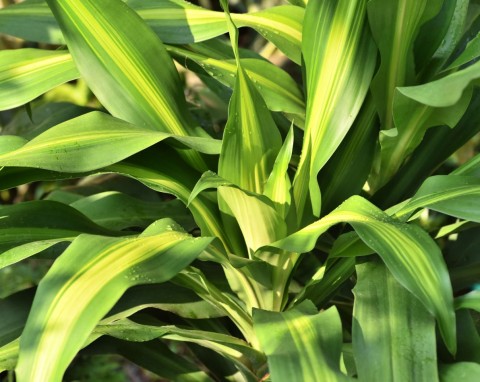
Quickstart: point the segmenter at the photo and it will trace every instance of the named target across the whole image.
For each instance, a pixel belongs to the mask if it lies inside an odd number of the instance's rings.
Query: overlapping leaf
[[[394,276],[404,287],[413,293],[438,320],[442,335],[450,351],[454,354],[456,345],[455,336],[455,318],[453,310],[453,301],[452,290],[447,269],[439,248],[426,232],[419,227],[398,222],[362,198],[354,195],[331,213],[318,221],[285,238],[270,245],[278,248],[301,253],[307,252],[314,248],[317,238],[335,224],[346,222],[352,225],[362,240],[380,256]]]
[[[342,333],[341,322],[337,310],[333,307],[319,314],[313,303],[305,302],[294,309],[284,312],[271,312],[259,310],[254,311],[254,328],[260,341],[261,349],[267,354],[270,375],[272,380],[278,382],[299,380],[306,381],[347,381],[351,379],[341,373],[339,368],[342,342]]]
[[[437,371],[434,319],[414,296],[402,287],[393,277],[383,264],[371,262],[356,266],[358,279],[354,290],[355,298],[353,328],[353,346],[359,379],[363,381],[434,381],[438,380]]]
[[[191,262],[211,242],[209,238],[195,239],[176,231],[166,231],[162,233],[157,232],[137,238],[109,238],[98,236],[81,235],[72,244],[55,263],[40,284],[26,327],[21,338],[19,361],[16,369],[18,381],[60,381],[66,368],[79,349],[80,350],[97,323],[115,303],[126,289],[131,285],[167,281]],[[68,341],[74,332],[75,341]],[[62,312],[69,311],[68,317]]]
[[[329,1],[312,1],[308,3],[305,16],[302,49],[305,64],[307,100],[305,133],[300,164],[294,183],[294,194],[298,220],[301,221],[308,194],[310,192],[313,214],[319,216],[321,202],[316,176],[337,148],[349,130],[366,96],[376,61],[376,52],[366,24],[366,0],[345,1]]]
[[[7,110],[24,104],[31,101],[51,89],[61,84],[78,78],[79,74],[68,52],[56,51],[50,51],[38,49],[24,48],[26,49],[6,50],[0,51],[0,110]]]
[[[165,43],[184,44],[202,41],[225,34],[227,30],[227,25],[223,13],[213,11],[179,0],[126,0],[127,4],[135,10]],[[250,27],[255,29],[274,44],[295,62],[300,64],[301,60],[300,48],[302,23],[304,12],[303,8],[295,6],[278,6],[266,10],[244,14],[231,14],[239,27]],[[20,37],[30,41],[37,41],[58,44],[64,44],[65,40],[56,20],[46,5],[45,0],[27,0],[19,4],[10,6],[0,11],[0,32]]]
[[[79,173],[101,168],[117,162],[159,142],[172,136],[171,134],[135,126],[100,112],[93,112],[68,121],[49,129],[22,146],[0,154],[0,166],[29,167],[65,172]],[[199,151],[208,152],[212,154],[219,152],[220,142],[210,138],[180,136],[175,138]],[[4,139],[11,139],[7,137],[0,137],[0,141]]]

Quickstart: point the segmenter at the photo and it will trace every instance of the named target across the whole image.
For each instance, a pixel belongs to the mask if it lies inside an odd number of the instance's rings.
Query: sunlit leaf
[[[117,239],[98,236],[82,235],[59,257],[39,286],[20,344],[20,353],[16,372],[19,381],[60,381],[66,368],[79,349],[80,350],[97,323],[115,303],[128,287],[139,284],[167,281],[191,262],[212,240],[207,238],[195,239],[178,232],[168,231],[157,235],[134,238],[121,238]],[[64,310],[69,312],[68,318],[63,314]],[[68,341],[74,335],[76,341]]]
[[[24,48],[26,49],[2,50],[0,53],[0,110],[5,110],[20,106],[32,100],[53,88],[61,84],[78,78],[79,74],[68,52],[56,51],[50,51],[38,49]]]

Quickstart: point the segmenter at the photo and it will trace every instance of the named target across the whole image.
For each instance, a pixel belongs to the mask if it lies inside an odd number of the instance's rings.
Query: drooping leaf
[[[264,99],[269,109],[273,111],[279,111],[292,114],[299,115],[299,118],[304,118],[305,106],[302,93],[292,78],[283,70],[267,61],[253,58],[241,58],[241,64],[257,89]],[[187,59],[194,61],[210,75],[224,85],[234,89],[236,81],[237,69],[236,62],[229,57],[214,57],[207,47],[200,52],[197,45],[192,45],[187,49],[180,47],[167,46],[167,50],[175,57],[184,58],[178,61],[189,68]]]
[[[294,309],[284,312],[273,312],[258,310],[254,310],[254,328],[260,341],[261,348],[267,356],[271,379],[278,382],[299,380],[306,381],[349,381],[348,377],[340,372],[340,360],[342,341],[342,331],[340,318],[337,311],[334,307],[320,313],[311,302],[305,302]]]
[[[0,51],[0,110],[8,110],[22,105],[32,100],[53,88],[64,83],[78,78],[79,74],[73,61],[68,52],[56,51],[50,51],[38,49],[24,48],[26,49],[4,50]]]
[[[209,136],[204,130],[195,124],[188,110],[179,76],[173,63],[162,42],[137,14],[121,0],[89,0],[80,2],[73,0],[47,0],[66,38],[68,47],[79,71],[93,92],[109,112],[116,117],[147,129],[161,131],[183,136]],[[199,153],[191,150],[182,154],[194,168],[206,170],[208,167]]]
[[[260,367],[264,361],[264,356],[258,351],[250,347],[246,342],[231,336],[223,334],[198,330],[179,328],[171,325],[167,326],[142,325],[126,319],[123,319],[107,325],[101,325],[96,328],[96,333],[103,335],[108,335],[131,341],[146,341],[160,337],[176,341],[182,341],[195,343],[213,350],[232,360],[239,369],[248,375],[255,376],[254,371]]]
[[[288,169],[292,154],[293,146],[293,126],[288,134],[274,164],[272,171],[269,176],[266,183],[264,193],[274,204],[277,211],[281,216],[286,217],[291,203],[291,181],[288,173]]]
[[[101,235],[117,236],[120,233],[106,229],[94,223],[82,214],[74,209],[61,203],[50,201],[32,201],[12,205],[0,206],[0,253],[15,247],[32,242],[37,242],[37,245],[41,245],[40,241],[46,244],[45,240],[70,239],[77,236],[82,233],[87,233]],[[1,263],[8,260],[2,259]]]
[[[304,22],[302,50],[305,64],[307,100],[305,134],[300,163],[294,182],[294,197],[297,210],[297,220],[301,223],[308,193],[310,194],[314,216],[319,216],[321,203],[316,176],[340,144],[350,128],[365,98],[373,73],[376,61],[376,52],[366,24],[366,0],[342,1],[327,1],[312,1],[308,3]]]
[[[416,298],[399,284],[383,264],[372,262],[356,265],[358,281],[354,289],[355,301],[353,316],[353,347],[359,380],[368,381],[438,381],[437,370],[436,353],[435,324],[434,319]]]
[[[167,217],[171,218],[177,222],[188,231],[194,228],[194,224],[184,204],[179,200],[156,202],[143,201],[122,193],[111,191],[97,194],[77,200],[70,204],[71,206],[79,211],[96,223],[107,228],[112,229],[120,230],[131,227],[142,227],[144,228],[158,219]]]
[[[241,65],[238,49],[238,31],[230,18],[228,18],[229,31],[237,63],[237,75],[234,89],[229,106],[229,117],[224,132],[222,150],[220,157],[218,174],[242,189],[259,194],[263,193],[264,186],[281,146],[280,134],[271,115],[266,106],[265,102]]]
[[[136,153],[165,139],[173,136],[167,133],[139,127],[112,117],[100,112],[94,112],[78,117],[51,128],[34,138],[23,146],[0,155],[0,166],[30,167],[63,172],[84,172],[108,166]],[[192,137],[181,136],[177,140],[200,151],[218,153],[220,146],[220,142],[210,138]]]
[[[210,39],[222,35],[227,32],[227,26],[223,13],[213,11],[179,0],[126,0],[126,3],[138,13],[160,38],[164,43],[179,44],[186,44]],[[274,44],[295,62],[300,64],[301,60],[300,48],[302,23],[304,11],[301,7],[284,5],[246,14],[231,14],[239,27],[250,27],[255,29]],[[27,40],[57,44],[65,44],[62,32],[44,0],[27,0],[19,4],[14,4],[0,11],[0,32],[23,38]]]
[[[456,309],[472,309],[478,312],[480,312],[480,291],[476,290],[472,291],[467,294],[459,297],[455,299],[455,305]]]
[[[480,178],[469,176],[440,175],[428,178],[409,202],[395,214],[400,217],[407,217],[418,208],[424,207],[463,219],[475,222],[480,222],[480,212],[477,207],[480,199]]]
[[[94,354],[118,354],[139,366],[167,380],[186,382],[211,382],[213,381],[205,371],[201,371],[198,366],[184,357],[179,355],[170,349],[167,344],[157,340],[142,342],[132,342],[118,339],[111,337],[102,337],[89,346],[85,353],[90,351]]]
[[[211,242],[208,238],[194,239],[182,233],[171,231],[167,231],[163,233],[135,238],[109,238],[98,236],[81,235],[58,259],[40,284],[24,331],[21,338],[19,359],[16,371],[18,381],[60,381],[66,368],[79,349],[80,350],[97,323],[115,303],[128,287],[139,284],[167,281],[191,262]],[[68,318],[64,315],[65,310],[69,312]],[[74,334],[75,341],[68,340]]]
[[[451,352],[455,353],[455,318],[453,308],[453,301],[452,290],[447,269],[439,248],[426,232],[416,226],[403,223],[391,218],[386,214],[359,196],[353,196],[334,211],[318,221],[275,243],[271,246],[294,252],[304,253],[313,249],[318,237],[329,229],[332,225],[344,222],[351,224],[362,240],[380,256],[399,283],[415,295],[437,319],[444,341]]]

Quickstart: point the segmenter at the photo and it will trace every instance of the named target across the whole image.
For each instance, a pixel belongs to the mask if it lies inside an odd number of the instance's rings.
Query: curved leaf
[[[359,380],[375,382],[394,381],[437,381],[436,343],[435,332],[435,321],[418,300],[397,282],[383,264],[371,262],[357,265],[358,280],[354,290],[355,300],[353,316],[353,347],[357,368]]]
[[[471,309],[480,312],[480,292],[479,290],[475,290],[471,292],[459,297],[455,299],[455,307],[457,310],[460,309]]]
[[[68,206],[58,202],[42,200],[38,201],[25,202],[9,206],[0,206],[0,252],[31,242],[41,242],[46,243],[45,241],[61,239],[60,241],[73,238],[82,233],[86,233],[102,235],[118,236],[119,232],[106,229],[94,223],[78,211]],[[0,263],[3,263],[3,258]],[[35,245],[42,245],[38,243]]]
[[[393,127],[393,100],[396,87],[415,84],[415,75],[413,53],[414,40],[418,33],[420,26],[439,11],[443,0],[371,0],[368,5],[368,17],[372,32],[380,52],[381,60],[381,65],[372,83],[372,93],[376,103],[383,129],[388,130]]]
[[[294,197],[297,210],[297,221],[301,223],[308,193],[310,193],[313,214],[319,217],[321,204],[317,180],[317,174],[338,147],[350,128],[357,115],[367,93],[376,63],[376,53],[374,43],[370,36],[366,22],[366,0],[329,0],[325,1],[309,1],[304,22],[302,49],[305,64],[307,100],[305,134],[299,166],[294,182]]]
[[[293,79],[283,70],[267,61],[253,58],[242,58],[240,61],[248,76],[264,99],[269,109],[273,111],[279,111],[298,115],[304,119],[305,107],[302,93]],[[211,76],[226,86],[234,88],[236,82],[237,68],[235,61],[229,57],[215,58],[207,55],[208,52],[199,52],[195,45],[187,49],[180,47],[166,46],[169,53],[182,58],[179,62],[184,64],[188,69],[188,64],[185,59],[192,60],[201,66]]]
[[[88,0],[80,2],[71,0],[47,0],[66,37],[69,49],[80,72],[89,86],[102,103],[112,114],[132,123],[152,129],[180,135],[206,135],[193,125],[188,113],[179,77],[173,64],[161,41],[133,10],[120,0]],[[161,63],[162,70],[158,70],[158,63]]]
[[[311,302],[304,302],[295,308],[285,312],[273,312],[258,310],[254,310],[254,328],[260,341],[261,348],[267,356],[271,379],[276,382],[305,381],[347,381],[351,379],[341,373],[339,368],[342,343],[342,329],[339,315],[335,307],[319,313]]]
[[[410,201],[399,210],[395,215],[399,217],[407,217],[418,208],[426,207],[430,209],[463,219],[475,222],[480,222],[480,211],[478,208],[480,197],[480,178],[468,176],[458,176],[449,175],[445,176],[434,176],[427,179]]]
[[[455,317],[453,307],[453,300],[452,289],[447,269],[442,256],[440,249],[429,235],[417,226],[401,223],[393,219],[361,197],[353,196],[331,213],[314,223],[289,236],[270,245],[270,246],[294,252],[304,253],[314,249],[317,238],[335,224],[346,222],[352,225],[359,236],[368,246],[378,253],[396,279],[407,289],[412,292],[437,319],[439,324],[440,330],[449,350],[454,354],[456,345],[455,334]]]
[[[216,12],[196,6],[185,1],[175,0],[126,0],[127,4],[136,11],[155,32],[163,42],[174,44],[185,44],[207,40],[225,34],[227,30],[227,26],[223,12]],[[301,51],[300,53],[302,23],[304,12],[303,8],[289,5],[274,7],[266,10],[244,14],[231,14],[239,27],[252,27],[273,43],[296,63],[301,64]],[[46,5],[44,0],[27,0],[19,4],[12,5],[0,11],[0,32],[23,38],[30,41],[36,41],[57,44],[64,44],[65,40],[55,19]]]
[[[25,48],[26,49],[6,50],[0,51],[0,110],[4,110],[11,109],[31,101],[51,89],[61,84],[78,78],[79,74],[71,57],[67,52]]]
[[[173,136],[167,133],[141,128],[99,112],[92,112],[68,121],[49,129],[33,139],[20,148],[0,155],[0,166],[30,167],[63,172],[79,173],[101,168],[117,162],[165,139]],[[201,152],[218,153],[220,148],[220,142],[210,138],[190,137],[183,136],[174,138]]]
[[[209,238],[193,239],[187,235],[172,231],[168,231],[157,235],[134,238],[109,238],[98,236],[81,235],[58,259],[40,284],[24,331],[21,336],[19,360],[16,370],[18,382],[48,381],[60,381],[66,368],[77,352],[83,345],[98,322],[116,302],[128,287],[138,284],[167,281],[191,262],[211,242]],[[75,336],[75,341],[70,341],[71,336]],[[64,315],[65,311],[69,312],[68,318]]]

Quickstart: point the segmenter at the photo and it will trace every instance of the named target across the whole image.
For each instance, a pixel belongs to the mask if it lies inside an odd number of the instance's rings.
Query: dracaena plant
[[[178,0],[27,0],[0,10],[0,32],[40,44],[0,51],[0,109],[18,111],[0,135],[0,186],[6,191],[35,181],[36,199],[0,207],[0,264],[2,268],[33,258],[52,264],[37,286],[5,297],[0,303],[0,369],[19,382],[59,382],[79,354],[118,354],[167,380],[190,381],[453,381],[480,374],[480,342],[474,314],[480,309],[480,294],[473,289],[479,279],[480,155],[457,168],[448,167],[449,157],[479,132],[480,97],[475,88],[480,78],[480,2],[471,0],[299,0],[257,11],[231,13],[226,0],[213,10]],[[74,79],[91,91],[90,104],[58,103],[37,97]],[[219,103],[188,103],[179,72],[194,73]],[[266,40],[288,71],[238,42],[239,28]]]

